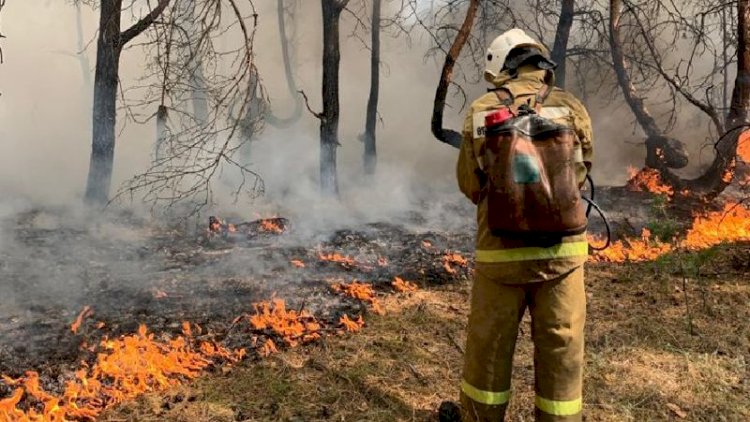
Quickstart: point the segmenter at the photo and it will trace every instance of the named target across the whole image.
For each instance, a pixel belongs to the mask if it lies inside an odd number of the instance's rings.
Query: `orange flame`
[[[338,253],[331,253],[325,254],[319,251],[318,256],[320,260],[339,263],[346,267],[352,267],[356,266],[356,261],[349,256],[344,256]]]
[[[370,304],[374,313],[381,315],[385,313],[380,303],[376,297],[371,284],[367,283],[361,283],[355,280],[350,283],[337,283],[332,285],[331,288],[335,291]]]
[[[721,211],[710,212],[696,217],[691,227],[688,231],[685,239],[681,242],[681,246],[688,249],[696,249],[707,248],[723,242],[728,242],[745,241],[750,240],[750,211],[745,207],[738,204],[731,203],[727,203]]]
[[[185,380],[197,377],[203,369],[212,364],[212,359],[219,358],[232,362],[238,362],[245,354],[244,350],[229,350],[211,343],[201,343],[196,351],[186,337],[179,336],[169,340],[156,340],[153,334],[149,334],[145,325],[141,325],[136,333],[113,340],[105,339],[99,344],[100,351],[92,368],[84,366],[75,372],[74,378],[68,381],[62,394],[58,396],[45,391],[40,385],[39,376],[36,372],[27,372],[25,376],[15,381],[3,376],[3,381],[10,386],[18,387],[10,397],[0,400],[0,421],[13,421],[46,422],[73,420],[94,420],[104,409],[147,392],[161,391]],[[42,406],[32,406],[27,410],[18,409],[18,404],[25,395]]]
[[[393,288],[398,292],[402,293],[418,291],[418,287],[413,283],[409,281],[404,280],[399,277],[395,277],[392,283]]]
[[[628,167],[629,180],[626,185],[629,190],[634,191],[639,191],[650,192],[658,194],[665,194],[671,197],[674,193],[674,189],[671,186],[664,184],[658,171],[658,170],[650,168],[643,168],[640,171],[633,167]]]
[[[284,229],[279,225],[277,220],[271,219],[263,219],[259,221],[260,223],[260,227],[261,231],[269,233],[276,233],[278,234],[283,233]]]
[[[627,239],[614,242],[608,249],[595,253],[591,259],[595,261],[618,262],[632,261],[631,262],[654,260],[676,249],[696,250],[708,248],[724,242],[750,241],[750,211],[746,207],[731,203],[727,203],[721,211],[714,211],[700,214],[696,216],[684,239],[670,243],[665,243],[651,238],[651,234],[648,229],[644,229],[640,239]],[[601,239],[590,236],[590,240],[600,243]]]
[[[264,357],[270,356],[271,354],[278,353],[278,350],[275,344],[272,339],[267,339],[264,343],[259,350],[259,354]]]
[[[626,262],[624,261],[636,262],[653,260],[671,251],[674,247],[670,244],[661,242],[651,238],[651,234],[650,230],[644,228],[639,239],[628,239],[615,241],[606,250],[597,252],[593,255],[592,259],[596,261],[609,262]],[[589,236],[590,243],[602,243],[602,240],[596,237]]]
[[[320,334],[321,326],[310,313],[304,310],[300,311],[291,310],[287,310],[285,303],[282,299],[275,298],[270,302],[263,302],[252,304],[256,312],[248,317],[252,328],[259,330],[270,330],[279,336],[291,347],[297,346],[300,342],[304,343],[312,341],[320,338]]]
[[[76,334],[82,324],[84,319],[89,317],[93,315],[93,310],[90,306],[86,305],[78,315],[74,322],[71,324],[70,328],[73,333]]]
[[[305,268],[305,264],[303,261],[296,259],[292,260],[290,262],[294,267],[299,268]]]
[[[361,315],[355,320],[350,319],[348,315],[344,314],[339,320],[339,324],[343,327],[346,332],[356,332],[360,330],[364,325],[364,321]]]
[[[453,265],[460,267],[466,267],[468,263],[466,258],[457,253],[446,253],[442,258],[443,266],[446,271],[451,274],[457,274],[457,269]]]

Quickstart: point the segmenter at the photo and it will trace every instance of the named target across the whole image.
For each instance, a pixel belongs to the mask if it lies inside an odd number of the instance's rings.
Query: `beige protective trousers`
[[[461,394],[464,422],[490,422],[503,421],[510,397],[512,362],[519,324],[528,307],[532,321],[532,337],[534,344],[535,390],[535,413],[537,421],[580,421],[582,405],[582,377],[586,304],[582,266],[555,280],[523,284],[502,284],[482,276],[479,270],[473,286]]]

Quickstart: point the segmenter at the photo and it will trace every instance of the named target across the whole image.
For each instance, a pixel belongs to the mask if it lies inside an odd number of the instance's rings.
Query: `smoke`
[[[434,140],[429,131],[432,103],[442,58],[426,59],[425,54],[434,40],[417,28],[407,42],[386,32],[382,38],[382,80],[377,133],[379,172],[373,180],[366,180],[362,174],[363,145],[358,139],[364,128],[364,116],[369,88],[369,51],[354,31],[357,21],[345,13],[341,27],[340,142],[338,165],[342,194],[341,202],[321,200],[317,183],[319,158],[318,119],[306,112],[295,128],[280,130],[268,127],[251,145],[250,167],[260,173],[266,183],[266,197],[259,201],[241,198],[235,203],[230,193],[238,181],[236,172],[226,167],[214,184],[217,204],[211,212],[244,214],[249,220],[256,213],[284,212],[308,220],[314,225],[355,224],[359,222],[395,218],[428,202],[462,203],[455,181],[456,150]],[[0,192],[5,197],[24,197],[34,204],[57,205],[79,203],[84,187],[90,153],[92,88],[85,83],[92,75],[82,75],[77,51],[76,10],[70,4],[35,1],[9,3],[3,12],[5,65],[0,66],[0,122]],[[595,153],[594,177],[600,185],[624,182],[627,166],[641,164],[644,152],[642,134],[633,125],[630,110],[620,102],[598,97],[586,99],[594,125]],[[320,5],[316,2],[301,2],[293,20],[288,21],[294,53],[294,66],[298,87],[308,93],[313,110],[321,110],[321,58],[322,42]],[[281,67],[282,59],[276,23],[276,2],[258,2],[259,26],[255,41],[256,62],[275,115],[290,116],[297,99],[290,96]],[[141,126],[119,113],[113,191],[133,175],[146,169],[152,157],[155,119]],[[121,61],[123,87],[131,87],[142,73],[145,58],[137,47],[125,52]],[[94,64],[97,11],[83,7],[82,24],[89,64]],[[455,129],[461,128],[467,105],[458,95],[450,96],[445,125]],[[463,86],[468,101],[484,93],[485,84]],[[386,3],[384,16],[393,15],[398,4]],[[676,133],[696,130],[688,125],[677,128]],[[418,2],[426,10],[432,2]],[[470,215],[459,215],[462,222]]]

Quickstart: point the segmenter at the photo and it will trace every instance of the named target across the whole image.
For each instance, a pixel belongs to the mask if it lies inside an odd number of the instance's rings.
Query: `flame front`
[[[639,239],[627,239],[614,242],[608,249],[595,253],[591,258],[595,261],[618,262],[629,261],[633,262],[653,260],[677,249],[696,250],[708,248],[724,242],[750,241],[750,210],[741,205],[733,203],[727,203],[722,210],[703,213],[696,216],[686,234],[684,239],[668,243],[662,242],[651,237],[651,233],[648,229],[644,229]],[[601,239],[590,236],[590,241],[601,243]]]
[[[37,422],[52,422],[72,420],[94,420],[107,407],[132,399],[145,392],[159,391],[196,377],[217,358],[237,363],[245,354],[244,349],[229,350],[212,343],[201,343],[197,350],[192,347],[188,337],[179,336],[165,341],[155,339],[153,334],[148,333],[146,326],[142,324],[136,333],[114,340],[104,339],[99,346],[100,351],[91,369],[85,366],[75,372],[75,377],[66,383],[63,393],[59,396],[45,391],[40,384],[39,375],[35,372],[27,372],[24,377],[14,380],[4,377],[3,381],[8,385],[18,387],[10,397],[0,400],[0,421]],[[42,406],[33,406],[28,410],[22,410],[17,407],[25,395]]]

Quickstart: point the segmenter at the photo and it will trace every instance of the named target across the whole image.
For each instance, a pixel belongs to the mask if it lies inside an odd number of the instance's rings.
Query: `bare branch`
[[[308,97],[304,91],[305,90],[299,90],[298,93],[301,94],[304,99],[304,102],[309,112],[315,117],[321,120],[323,120],[325,117],[323,113],[313,111],[309,103]]]

